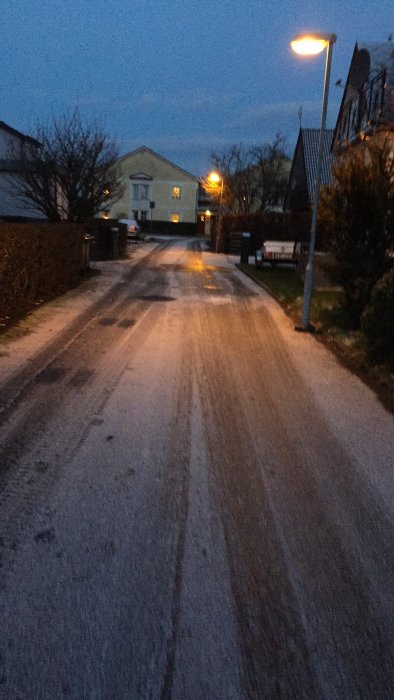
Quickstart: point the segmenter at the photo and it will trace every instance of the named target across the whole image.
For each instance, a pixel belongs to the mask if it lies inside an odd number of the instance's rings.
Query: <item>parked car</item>
[[[140,227],[138,223],[135,219],[121,219],[117,221],[119,224],[123,224],[127,226],[127,232],[128,238],[139,238],[141,231]]]

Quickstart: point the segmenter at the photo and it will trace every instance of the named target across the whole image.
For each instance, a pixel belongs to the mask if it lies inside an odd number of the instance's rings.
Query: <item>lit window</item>
[[[180,186],[176,185],[171,188],[171,195],[172,199],[176,199],[177,200],[181,199],[182,193],[182,189]]]
[[[178,213],[172,213],[171,216],[171,222],[174,223],[179,223],[180,221],[180,214]]]

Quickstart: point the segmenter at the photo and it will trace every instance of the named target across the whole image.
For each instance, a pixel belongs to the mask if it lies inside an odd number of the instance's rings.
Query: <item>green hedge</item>
[[[257,212],[252,214],[230,215],[225,215],[222,220],[223,232],[223,238],[226,252],[231,252],[232,242],[232,234],[243,231],[251,233],[251,254],[254,254],[255,250],[260,247],[265,240],[283,240],[310,242],[311,212]],[[325,225],[319,221],[317,232],[316,249],[325,251],[327,234]],[[216,246],[216,234],[217,218],[212,228],[211,245],[214,250]]]
[[[75,285],[79,279],[83,265],[83,251],[84,227],[77,224],[55,224],[43,222],[41,223],[0,223],[0,322],[3,326],[9,321],[17,317],[40,301],[52,298]]]
[[[394,372],[394,267],[382,277],[373,288],[369,303],[361,317],[361,326],[367,340],[370,357],[377,362],[386,362]]]
[[[153,220],[151,228],[151,222],[147,221],[141,222],[141,227],[143,232],[149,235],[152,227],[152,234],[161,235],[186,236],[195,236],[197,227],[195,223],[185,222],[181,222],[177,223],[165,221],[157,221]]]

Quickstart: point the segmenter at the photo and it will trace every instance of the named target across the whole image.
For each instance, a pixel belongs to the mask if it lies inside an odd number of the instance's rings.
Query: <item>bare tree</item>
[[[250,154],[253,165],[256,189],[256,198],[259,202],[259,209],[262,211],[275,204],[278,199],[284,192],[287,183],[288,175],[285,167],[288,160],[286,138],[279,131],[271,143],[266,143],[255,146],[250,150]]]
[[[277,199],[283,191],[287,182],[286,164],[288,160],[286,149],[286,139],[281,133],[277,133],[272,142],[254,146],[248,149],[241,143],[231,145],[221,152],[212,152],[210,158],[212,164],[220,173],[223,178],[224,185],[223,192],[223,204],[226,212],[233,214],[249,213],[257,209],[264,210],[276,203]],[[204,183],[208,192],[217,200],[219,190],[208,183]]]
[[[107,208],[121,196],[123,190],[119,171],[117,167],[118,152],[115,143],[108,138],[103,128],[96,123],[90,124],[84,122],[77,109],[70,117],[55,118],[47,125],[39,125],[35,134],[36,144],[33,140],[25,143],[23,149],[14,150],[9,156],[15,162],[17,171],[10,182],[9,188],[26,209],[38,211],[52,221],[83,222]]]
[[[220,173],[223,179],[223,206],[226,212],[232,214],[245,213],[249,211],[255,195],[253,187],[253,180],[250,165],[250,158],[249,153],[242,143],[231,145],[222,152],[212,152],[210,158],[212,164]]]

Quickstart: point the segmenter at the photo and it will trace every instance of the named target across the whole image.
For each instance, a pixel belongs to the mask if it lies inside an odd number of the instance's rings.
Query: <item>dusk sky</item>
[[[356,41],[385,41],[394,29],[394,0],[346,0],[289,0],[277,1],[249,0],[245,3],[234,0],[37,0],[10,0],[2,3],[2,44],[0,64],[0,120],[25,133],[34,134],[36,124],[72,111],[77,105],[86,119],[96,117],[116,140],[122,155],[144,144],[195,175],[204,175],[209,167],[209,153],[232,143],[259,144],[271,140],[278,130],[285,134],[292,155],[299,128],[299,109],[302,105],[302,127],[319,127],[324,73],[324,55],[305,60],[293,54],[288,43],[297,32],[309,29],[338,34],[334,50],[327,126],[334,126],[342,94],[342,89],[334,86],[338,78],[345,80]]]

